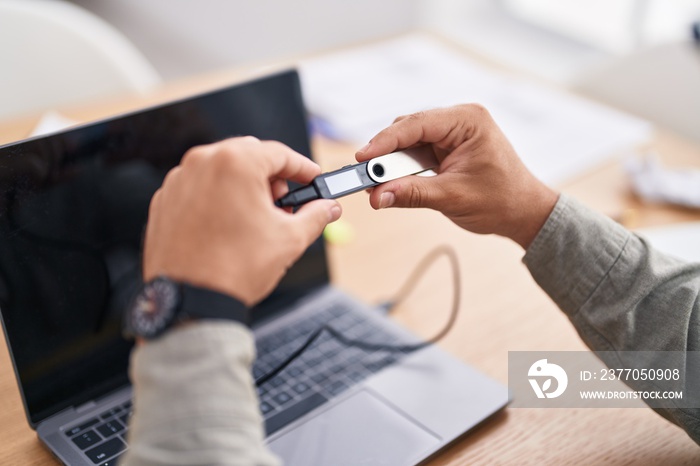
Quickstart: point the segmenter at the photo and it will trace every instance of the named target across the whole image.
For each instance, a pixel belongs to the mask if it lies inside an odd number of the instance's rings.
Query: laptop
[[[280,141],[310,157],[309,137],[297,72],[285,72],[167,104],[0,147],[0,312],[29,424],[58,459],[68,465],[114,465],[128,448],[128,428],[132,394],[126,369],[132,344],[122,338],[122,311],[141,284],[140,248],[149,202],[166,174],[190,147],[242,134]],[[504,407],[508,401],[508,389],[434,346],[411,352],[371,351],[344,345],[326,333],[281,372],[258,387],[269,447],[289,465],[401,465],[421,462]],[[412,344],[419,340],[368,305],[334,288],[330,283],[324,242],[320,239],[308,248],[272,294],[252,312],[258,355],[253,370],[256,379],[274,369],[325,323],[348,337],[381,343]]]

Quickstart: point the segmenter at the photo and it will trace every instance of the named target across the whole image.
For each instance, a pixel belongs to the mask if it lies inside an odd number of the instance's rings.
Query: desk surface
[[[436,212],[399,210],[373,212],[364,193],[342,199],[344,217],[353,237],[350,242],[329,246],[333,283],[371,302],[393,295],[422,256],[438,244],[451,244],[458,252],[463,274],[463,305],[456,326],[439,346],[499,381],[507,383],[507,351],[512,350],[581,350],[585,347],[566,318],[536,285],[520,260],[523,254],[519,247],[505,239],[464,232]],[[679,429],[647,409],[507,409],[433,458],[430,465],[485,464],[700,464],[700,449]],[[613,162],[560,187],[592,207],[634,228],[700,219],[700,213],[673,207],[643,205],[631,195],[618,163]],[[56,463],[26,422],[10,359],[4,341],[0,341],[0,464],[44,465]],[[449,271],[445,264],[436,267],[414,291],[409,301],[394,312],[394,318],[422,336],[431,336],[444,323],[450,305]],[[238,73],[222,73],[168,86],[151,96],[126,98],[67,110],[62,113],[83,122],[240,80]],[[700,148],[660,130],[652,143],[666,165],[700,166]],[[321,140],[314,142],[315,155],[326,169],[343,166],[352,160],[353,148]],[[0,144],[23,138],[36,122],[36,116],[0,123]]]

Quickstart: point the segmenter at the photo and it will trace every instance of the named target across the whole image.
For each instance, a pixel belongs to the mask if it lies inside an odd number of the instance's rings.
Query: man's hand
[[[334,200],[320,200],[309,203],[294,214],[274,206],[273,201],[287,192],[287,179],[306,184],[321,172],[318,165],[281,143],[269,141],[262,142],[254,137],[242,137],[193,148],[186,153],[180,165],[169,172],[162,186],[152,198],[144,248],[144,279],[148,281],[159,275],[226,293],[249,305],[255,304],[271,292],[287,270],[322,232],[327,224],[340,218],[341,208]]]
[[[511,238],[526,249],[548,217],[557,201],[559,195],[535,178],[523,164],[486,109],[478,105],[470,104],[443,109],[438,109],[397,118],[393,124],[376,135],[367,146],[357,152],[356,157],[359,162],[417,145],[431,145],[440,163],[437,177],[405,177],[375,187],[370,194],[370,203],[376,209],[391,207],[426,207],[440,211],[458,225],[472,232],[485,234],[494,233]]]

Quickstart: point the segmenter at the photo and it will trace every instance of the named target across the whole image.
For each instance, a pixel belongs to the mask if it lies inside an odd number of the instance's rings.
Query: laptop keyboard
[[[266,433],[271,434],[381,369],[395,362],[404,353],[384,351],[369,351],[356,347],[343,345],[325,331],[311,346],[279,374],[258,388],[260,408],[265,419]],[[308,337],[323,325],[328,324],[347,338],[378,344],[407,344],[412,343],[377,326],[375,322],[356,312],[351,311],[339,305],[334,305],[271,335],[261,338],[256,342],[258,357],[253,368],[253,374],[256,379],[273,370],[306,341]]]
[[[404,353],[384,351],[371,351],[342,344],[327,333],[323,333],[312,345],[285,369],[258,389],[261,410],[264,417],[267,435],[271,434],[397,360]],[[407,344],[411,343],[379,327],[372,320],[338,305],[334,305],[275,333],[259,339],[256,343],[258,356],[253,368],[253,374],[256,379],[274,369],[305,342],[309,336],[322,326],[328,324],[348,338],[379,344]],[[129,418],[132,412],[132,403],[128,401],[63,432],[97,466],[115,466],[127,447],[126,436]]]
[[[116,466],[119,459],[119,455],[127,449],[126,436],[128,421],[132,411],[131,400],[127,402],[112,408],[91,419],[64,431],[64,434],[68,436],[76,446],[82,450],[93,463],[102,466]]]

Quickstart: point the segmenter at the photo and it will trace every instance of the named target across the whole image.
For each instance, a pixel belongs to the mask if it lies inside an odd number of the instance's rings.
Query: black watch
[[[159,277],[147,282],[133,300],[126,312],[124,330],[125,336],[129,338],[140,337],[146,339],[152,339],[157,337],[175,324],[186,320],[217,319],[235,321],[248,324],[248,308],[242,303],[229,295],[183,283],[175,282],[166,277]]]

